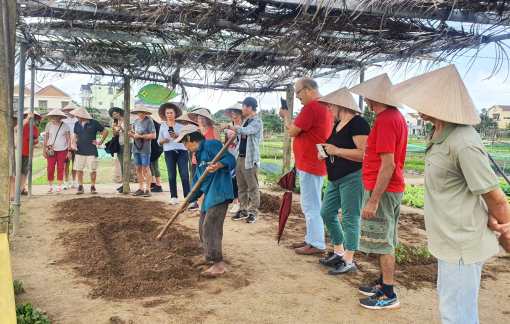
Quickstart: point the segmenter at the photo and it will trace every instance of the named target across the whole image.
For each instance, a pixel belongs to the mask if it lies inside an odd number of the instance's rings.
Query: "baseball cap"
[[[184,137],[189,134],[195,132],[200,132],[199,128],[197,126],[193,125],[187,125],[180,130],[179,137],[174,140],[178,143],[181,142]]]
[[[254,111],[258,107],[257,100],[255,98],[251,97],[246,97],[243,101],[242,103],[248,107],[252,107]]]

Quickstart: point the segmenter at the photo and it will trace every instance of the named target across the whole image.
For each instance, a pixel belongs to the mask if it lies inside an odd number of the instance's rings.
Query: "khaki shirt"
[[[499,181],[489,163],[488,154],[479,136],[472,126],[450,124],[432,139],[435,128],[426,136],[427,146],[425,156],[425,179],[424,214],[430,253],[440,260],[457,265],[462,257],[464,264],[471,264],[483,261],[497,253],[499,248],[495,233],[487,227],[488,215],[487,206],[480,195],[499,188]]]

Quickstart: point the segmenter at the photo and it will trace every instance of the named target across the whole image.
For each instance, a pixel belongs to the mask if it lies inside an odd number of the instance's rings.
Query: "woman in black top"
[[[360,219],[363,195],[363,185],[361,171],[363,158],[370,127],[366,120],[360,116],[361,112],[349,91],[345,87],[317,100],[321,103],[327,105],[335,118],[341,120],[336,122],[331,135],[323,145],[326,157],[322,156],[319,151],[318,160],[326,160],[328,176],[328,182],[321,209],[321,215],[327,228],[331,240],[335,250],[326,257],[319,260],[321,264],[332,267],[328,273],[334,275],[341,274],[356,270],[353,260],[354,253],[358,247]],[[342,212],[343,231],[338,218],[340,208]]]

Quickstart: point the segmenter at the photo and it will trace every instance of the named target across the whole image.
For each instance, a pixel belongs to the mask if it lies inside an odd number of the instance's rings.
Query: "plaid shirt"
[[[238,143],[242,142],[241,141],[241,135],[247,135],[247,144],[246,148],[245,169],[252,169],[255,165],[258,167],[260,166],[261,158],[259,147],[261,142],[263,138],[263,123],[259,116],[255,115],[254,117],[245,121],[249,125],[245,127],[241,126],[235,126],[236,130],[238,134]],[[234,153],[236,160],[239,156],[239,151],[240,145],[238,144]]]

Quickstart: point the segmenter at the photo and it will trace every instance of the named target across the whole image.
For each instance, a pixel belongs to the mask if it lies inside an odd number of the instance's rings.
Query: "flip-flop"
[[[191,216],[192,217],[200,217],[201,213],[200,211],[196,211],[192,213]]]

